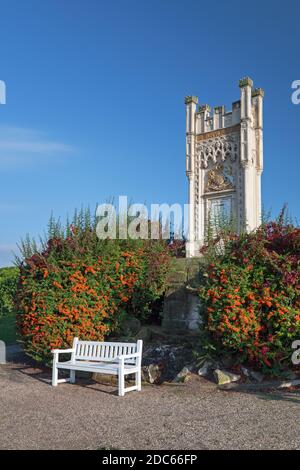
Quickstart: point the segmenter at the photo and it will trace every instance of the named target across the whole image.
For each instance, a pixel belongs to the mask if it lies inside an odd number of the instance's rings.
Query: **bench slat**
[[[78,361],[74,363],[69,361],[57,363],[57,368],[61,369],[74,370],[80,370],[85,371],[98,372],[112,374],[118,373],[118,363],[111,363],[103,364],[99,362],[92,363],[87,361]],[[124,372],[127,374],[133,373],[138,370],[138,367],[133,365],[127,365],[127,368],[125,365]]]
[[[138,345],[135,343],[115,342],[102,342],[90,341],[80,340],[79,339],[78,344],[86,344],[103,345],[110,345],[128,347],[128,346],[132,347],[136,347]]]
[[[99,360],[108,361],[112,359],[116,358],[121,355],[126,355],[134,353],[137,351],[137,344],[135,343],[98,342],[86,341],[78,341],[75,355],[75,359],[90,360]],[[129,359],[125,361],[130,364],[134,364],[136,359]]]

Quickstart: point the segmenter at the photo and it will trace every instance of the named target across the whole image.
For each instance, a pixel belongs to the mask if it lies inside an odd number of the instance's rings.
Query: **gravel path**
[[[55,388],[50,387],[50,371],[42,371],[26,364],[0,365],[0,449],[91,449],[104,448],[127,449],[181,449],[300,449],[300,390],[257,393],[243,393],[217,390],[215,385],[203,379],[197,378],[185,385],[144,386],[141,393],[131,392],[123,398],[117,396],[114,388],[81,379],[74,385],[62,384]]]

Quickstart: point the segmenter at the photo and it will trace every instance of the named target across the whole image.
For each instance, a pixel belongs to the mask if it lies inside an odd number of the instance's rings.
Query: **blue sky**
[[[271,209],[277,214],[284,202],[288,202],[292,214],[300,220],[300,210],[298,205],[300,158],[299,153],[300,107],[291,103],[291,82],[300,78],[299,29],[300,3],[295,1],[254,1],[246,3],[238,1],[116,0],[109,2],[102,0],[0,0],[0,79],[7,83],[7,104],[0,107],[0,265],[7,265],[11,258],[10,252],[18,240],[28,232],[33,235],[42,234],[52,209],[55,215],[64,217],[83,204],[92,207],[110,197],[125,194],[135,202],[160,203],[185,203],[187,199],[187,183],[185,175],[185,119],[184,96],[190,94],[198,95],[200,103],[230,106],[239,96],[238,80],[247,74],[254,79],[255,86],[265,88],[263,201],[265,209]]]

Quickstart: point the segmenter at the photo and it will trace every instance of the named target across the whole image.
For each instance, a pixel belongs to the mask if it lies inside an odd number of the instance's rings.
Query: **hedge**
[[[233,355],[237,364],[246,363],[262,369],[265,372],[276,374],[293,366],[291,361],[293,341],[300,338],[300,228],[277,222],[270,222],[252,233],[229,237],[222,249],[223,255],[219,253],[203,272],[202,286],[200,290],[200,298],[204,306],[205,328],[210,346],[214,346],[217,355]]]
[[[88,340],[101,340],[118,331],[128,314],[133,315],[143,321],[150,315],[153,303],[162,296],[165,289],[169,262],[168,248],[164,242],[155,242],[139,240],[131,241],[107,240],[98,240],[93,228],[72,225],[65,233],[49,239],[44,247],[22,261],[20,265],[20,280],[16,296],[17,326],[23,340],[25,351],[36,360],[47,363],[51,357],[50,352],[52,348],[64,348],[70,346],[75,336]]]

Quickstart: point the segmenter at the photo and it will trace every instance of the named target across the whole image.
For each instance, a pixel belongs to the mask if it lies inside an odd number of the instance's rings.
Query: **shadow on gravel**
[[[230,389],[227,390],[223,389],[222,391],[229,393],[240,393],[254,395],[258,398],[267,401],[283,401],[288,402],[295,403],[300,405],[300,388],[293,388],[288,390],[278,389],[267,389],[263,390],[259,389],[255,390],[251,389],[247,389],[245,386],[240,388]]]
[[[295,403],[300,405],[300,390],[292,390],[288,392],[279,391],[261,392],[256,393],[257,397],[263,400],[268,401],[283,401],[288,402]]]
[[[29,377],[47,385],[51,386],[52,378],[52,370],[49,368],[36,363],[33,359],[31,359],[25,355],[22,355],[22,357],[18,357],[18,360],[10,361],[9,365],[11,366],[10,373],[10,380],[16,380],[17,375],[16,372],[20,374],[24,377]],[[83,388],[91,389],[96,392],[103,393],[110,395],[114,395],[118,396],[117,390],[103,390],[103,388],[99,389],[96,382],[90,378],[78,377],[75,384],[65,383],[69,387],[75,386]],[[64,378],[68,377],[68,373],[64,373],[63,370],[60,375],[60,378]],[[59,384],[58,387],[59,387],[65,384]],[[101,387],[105,386],[105,384],[101,384]]]

